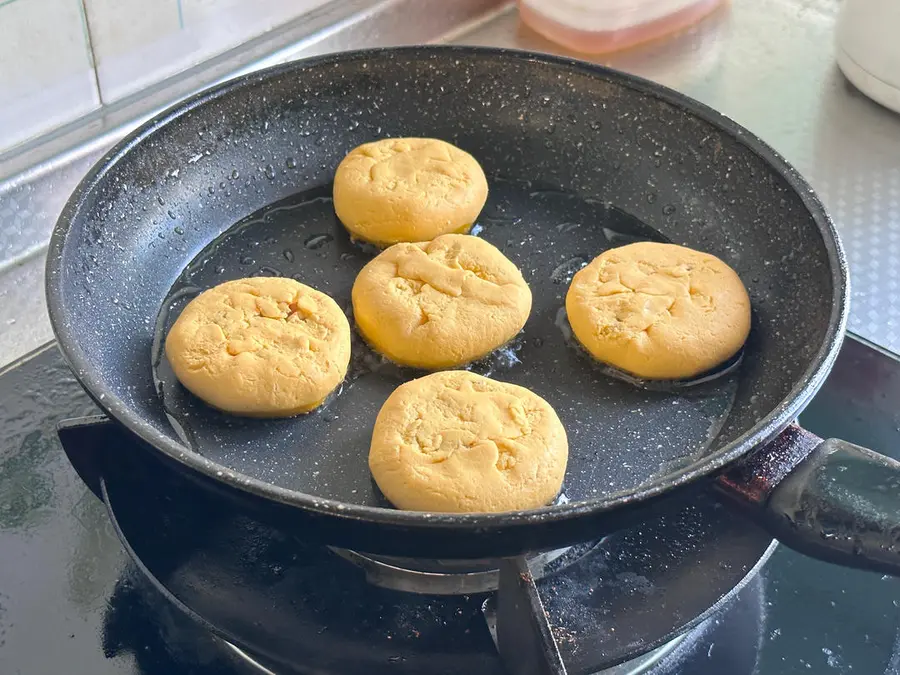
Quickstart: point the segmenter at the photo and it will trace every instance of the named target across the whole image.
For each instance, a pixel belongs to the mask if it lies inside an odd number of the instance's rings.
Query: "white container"
[[[521,19],[534,30],[555,42],[575,51],[591,54],[605,53],[625,48],[685,29],[706,16],[722,4],[725,0],[518,0]]]
[[[900,0],[844,0],[838,21],[837,36],[837,62],[845,76],[866,95],[892,110],[900,112]]]

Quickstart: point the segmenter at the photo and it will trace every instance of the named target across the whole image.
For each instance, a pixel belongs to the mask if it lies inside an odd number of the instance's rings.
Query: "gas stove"
[[[848,673],[900,675],[900,582],[896,579],[831,566],[776,547],[760,529],[712,501],[701,500],[635,528],[600,539],[588,533],[580,546],[511,560],[485,561],[404,560],[314,545],[255,519],[221,497],[187,488],[187,479],[169,470],[116,425],[90,417],[98,413],[50,344],[0,373],[0,573],[0,674],[91,675],[253,673],[466,673],[743,674]],[[825,387],[804,415],[803,424],[820,435],[842,437],[897,457],[900,447],[900,361],[850,338]]]

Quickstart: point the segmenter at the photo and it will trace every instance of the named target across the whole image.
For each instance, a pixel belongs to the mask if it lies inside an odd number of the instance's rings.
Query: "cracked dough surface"
[[[380,410],[374,428],[369,457],[369,466],[376,483],[390,502],[400,509],[437,512],[498,512],[537,508],[551,502],[561,489],[568,457],[568,444],[565,430],[554,410],[544,399],[522,387],[489,379],[466,371],[442,371],[405,383],[394,391]]]
[[[350,356],[350,326],[342,310],[329,296],[292,279],[257,277],[226,282],[203,292],[187,305],[166,337],[166,355],[179,381],[194,394],[216,408],[238,415],[269,417],[290,416],[315,409],[340,383],[346,374]]]
[[[335,174],[333,193],[335,210],[340,220],[354,237],[383,246],[401,242],[427,241],[442,234],[468,231],[485,204],[488,190],[486,177],[478,162],[469,154],[442,140],[423,138],[396,138],[363,144],[350,152],[340,163]]]
[[[566,297],[566,309],[573,332],[581,344],[597,359],[622,370],[646,379],[684,379],[696,376],[724,362],[738,352],[748,336],[751,320],[750,298],[738,275],[727,265],[715,256],[672,244],[641,242],[605,251],[574,276]]]
[[[427,369],[438,369],[460,366],[482,357],[511,340],[524,326],[531,308],[532,296],[527,284],[516,266],[491,244],[475,236],[451,234],[441,236],[429,242],[396,244],[385,250],[362,269],[354,283],[352,297],[355,319],[360,332],[373,348],[398,364]]]

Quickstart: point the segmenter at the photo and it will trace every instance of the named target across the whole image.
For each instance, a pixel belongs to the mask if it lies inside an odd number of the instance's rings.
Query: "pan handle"
[[[743,508],[784,544],[807,555],[836,564],[900,576],[900,462],[867,449],[838,439],[824,440],[794,424],[754,453],[716,478],[716,488],[723,495]]]

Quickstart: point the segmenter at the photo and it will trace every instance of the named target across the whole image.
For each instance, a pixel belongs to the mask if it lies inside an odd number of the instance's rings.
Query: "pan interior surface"
[[[573,341],[564,310],[564,296],[573,273],[602,250],[637,240],[664,240],[660,234],[619,209],[529,181],[517,181],[493,177],[490,199],[474,231],[501,249],[523,272],[535,298],[531,315],[522,333],[510,344],[471,368],[482,374],[528,387],[552,403],[568,431],[571,454],[562,499],[581,500],[621,490],[632,490],[704,452],[715,439],[730,410],[737,390],[740,368],[704,384],[670,391],[648,391],[614,378],[594,363]],[[387,396],[399,383],[425,373],[388,364],[356,336],[353,363],[345,383],[323,408],[312,414],[285,420],[242,420],[207,407],[178,384],[163,353],[164,336],[184,305],[200,291],[225,280],[256,275],[293,277],[326,292],[351,314],[350,291],[357,272],[373,254],[354,244],[335,217],[328,186],[286,199],[241,222],[203,250],[174,285],[159,316],[152,358],[157,386],[170,419],[189,447],[218,463],[288,489],[356,504],[387,506],[368,474],[367,453],[374,419]]]
[[[381,403],[401,381],[420,374],[386,365],[356,337],[351,371],[341,391],[319,412],[292,420],[244,420],[213,412],[178,386],[160,353],[162,335],[192,294],[224,280],[256,274],[292,276],[331,295],[349,314],[352,280],[371,254],[353,245],[334,217],[329,185],[338,161],[355,145],[386,136],[432,136],[455,143],[482,162],[491,191],[477,229],[521,268],[534,293],[534,309],[521,337],[474,369],[533,389],[554,405],[569,433],[571,450],[563,496],[571,501],[599,498],[663,482],[672,471],[713,457],[783,404],[828,340],[834,324],[835,257],[801,193],[749,143],[704,119],[686,103],[669,101],[623,75],[561,61],[481,50],[417,49],[338,55],[251,76],[199,99],[142,132],[135,145],[119,149],[84,183],[63,214],[64,239],[50,251],[51,312],[58,331],[81,352],[73,364],[96,398],[108,395],[116,401],[114,414],[147,439],[183,459],[199,454],[228,470],[306,495],[369,506],[386,506],[369,478],[366,460],[370,430]],[[748,288],[754,308],[753,328],[738,369],[704,384],[675,391],[645,391],[609,377],[571,344],[562,307],[568,282],[579,267],[608,247],[645,239],[667,240],[713,253],[735,268]]]

